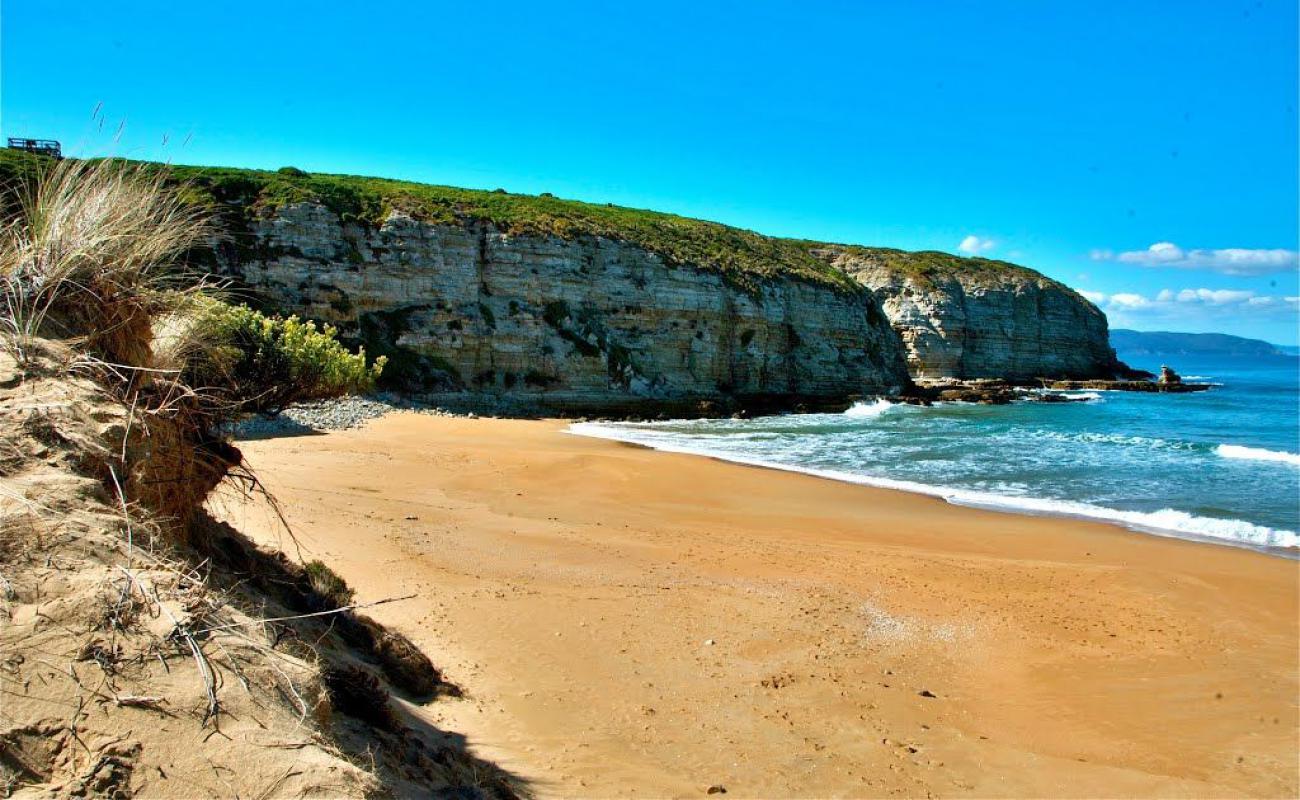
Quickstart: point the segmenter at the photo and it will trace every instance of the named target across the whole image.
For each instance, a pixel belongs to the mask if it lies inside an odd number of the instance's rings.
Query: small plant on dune
[[[341,665],[323,670],[321,676],[323,687],[332,707],[341,712],[370,724],[381,730],[390,731],[397,730],[398,723],[390,702],[388,693],[373,673],[355,665]]]
[[[354,601],[355,593],[338,574],[333,571],[329,566],[318,560],[314,560],[304,564],[304,572],[309,586],[322,601],[323,607],[317,610],[338,609],[349,605]]]

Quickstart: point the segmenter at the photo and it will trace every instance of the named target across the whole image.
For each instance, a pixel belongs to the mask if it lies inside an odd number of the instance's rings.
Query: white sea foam
[[[878,399],[872,402],[856,402],[849,408],[843,412],[843,416],[858,418],[870,418],[879,416],[889,411],[898,405],[883,399]]]
[[[1300,454],[1243,446],[1221,444],[1215,448],[1215,454],[1225,458],[1265,461],[1280,462],[1300,466]]]
[[[1017,388],[1013,390],[1019,394],[1028,396],[1059,395],[1078,401],[1099,402],[1104,402],[1103,391],[1113,391],[1111,390],[1050,390],[1023,388]]]
[[[1077,400],[1092,402],[1104,402],[1104,397],[1099,391],[1087,391],[1071,392],[1067,391],[1059,393],[1067,397]]]
[[[1126,511],[1074,501],[1007,495],[852,473],[839,470],[803,467],[709,450],[645,432],[602,423],[574,423],[567,432],[577,435],[637,443],[662,451],[706,456],[741,464],[796,472],[829,479],[938,497],[952,504],[1021,513],[1075,517],[1117,524],[1136,530],[1174,537],[1211,540],[1256,547],[1292,549],[1300,548],[1300,534],[1294,531],[1270,528],[1241,520],[1204,517],[1173,509],[1164,509],[1152,512]]]
[[[1068,432],[1041,429],[1032,432],[1034,437],[1061,442],[1078,442],[1090,444],[1109,444],[1157,449],[1196,450],[1199,445],[1189,442],[1116,433],[1101,433],[1088,431]]]

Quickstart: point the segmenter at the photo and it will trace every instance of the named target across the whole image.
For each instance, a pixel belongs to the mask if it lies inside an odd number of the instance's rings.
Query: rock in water
[[[1167,385],[1176,384],[1181,384],[1183,379],[1170,367],[1166,365],[1162,365],[1160,369],[1159,383]]]

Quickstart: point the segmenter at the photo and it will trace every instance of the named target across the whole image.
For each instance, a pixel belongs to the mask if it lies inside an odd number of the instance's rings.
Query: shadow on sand
[[[527,798],[534,794],[526,781],[472,754],[465,736],[440,729],[404,707],[407,703],[420,706],[444,697],[461,695],[458,687],[445,681],[439,671],[408,638],[355,611],[329,613],[350,601],[351,593],[338,576],[317,561],[305,566],[291,562],[284,554],[264,551],[230,525],[216,520],[205,511],[193,522],[193,543],[201,558],[211,559],[213,581],[242,601],[250,612],[265,618],[316,615],[264,624],[273,646],[297,654],[308,653],[320,664],[322,695],[329,700],[326,712],[316,715],[323,731],[351,762],[373,771],[392,795],[449,798]]]

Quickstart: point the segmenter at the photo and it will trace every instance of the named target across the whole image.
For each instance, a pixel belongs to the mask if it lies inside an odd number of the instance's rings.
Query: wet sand
[[[230,497],[215,502],[216,511],[262,542],[330,562],[365,601],[418,592],[418,598],[376,607],[372,616],[409,634],[467,694],[423,709],[439,726],[466,734],[478,753],[527,778],[540,796],[701,796],[714,784],[739,797],[1022,796],[1296,796],[1298,792],[1298,563],[1240,549],[1160,538],[1084,521],[1012,515],[952,506],[936,499],[566,435],[561,421],[468,420],[396,413],[355,431],[240,443],[251,464],[279,499],[298,541],[290,542],[266,505]]]

